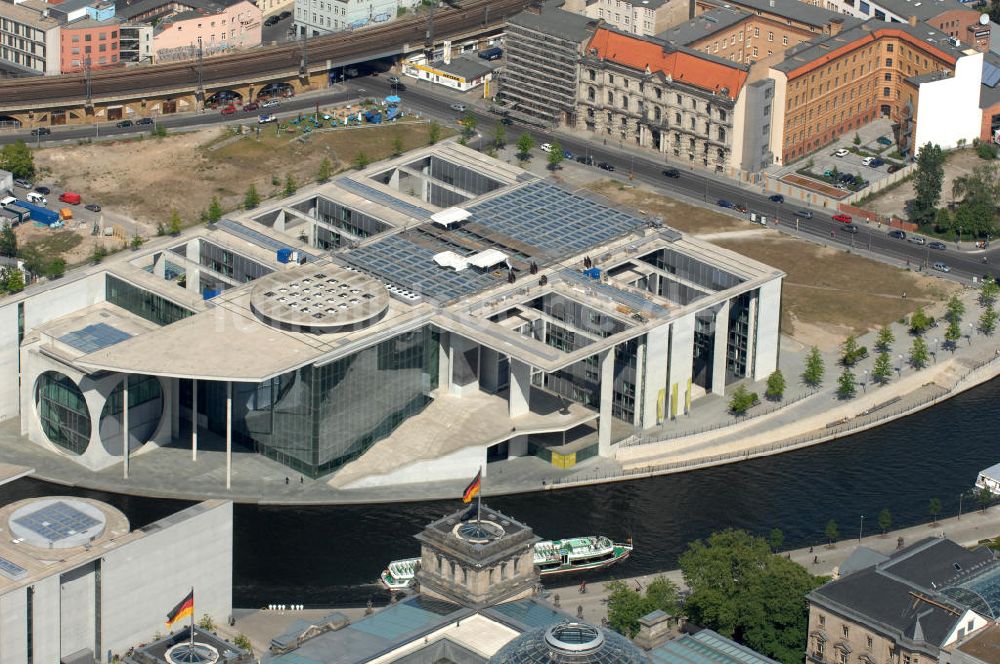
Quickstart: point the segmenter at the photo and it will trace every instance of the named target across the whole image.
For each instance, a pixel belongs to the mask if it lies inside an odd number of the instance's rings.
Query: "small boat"
[[[978,489],[985,489],[996,495],[1000,495],[1000,464],[996,464],[979,472],[975,485]]]
[[[628,558],[632,554],[633,546],[630,539],[627,543],[617,543],[604,536],[590,536],[558,540],[542,541],[535,544],[534,553],[534,563],[538,568],[541,576],[603,569]],[[380,577],[381,582],[388,590],[403,590],[411,585],[420,564],[420,557],[391,561]]]

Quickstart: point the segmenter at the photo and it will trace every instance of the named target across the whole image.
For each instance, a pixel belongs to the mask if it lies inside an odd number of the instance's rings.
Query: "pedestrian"
[[[289,478],[286,475],[285,482],[287,486],[290,482]]]
[[[811,553],[815,552],[814,551],[814,547],[812,546],[810,546],[809,551]]]
[[[903,291],[902,294],[902,299],[906,300],[905,299],[907,298],[907,294],[906,291]]]
[[[814,555],[813,565],[818,564],[818,555],[817,555],[815,557]]]

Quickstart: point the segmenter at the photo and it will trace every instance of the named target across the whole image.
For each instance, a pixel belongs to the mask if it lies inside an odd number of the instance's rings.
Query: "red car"
[[[81,202],[81,198],[80,194],[72,192],[63,192],[59,197],[59,201],[67,203],[74,205],[79,205]]]
[[[852,223],[852,217],[843,213],[839,214],[833,215],[832,220],[843,223],[848,224]]]
[[[242,109],[245,112],[251,112],[255,111],[259,109],[259,104],[255,102],[251,102],[244,105]]]
[[[235,105],[230,104],[225,107],[221,109],[221,114],[228,115],[235,114],[237,110]]]

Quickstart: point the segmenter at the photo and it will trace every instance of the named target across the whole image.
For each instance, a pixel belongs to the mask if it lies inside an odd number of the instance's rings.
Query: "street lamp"
[[[858,537],[859,544],[862,540],[863,534],[863,526],[865,515],[861,514],[860,518],[859,539]]]
[[[868,370],[864,370],[861,384],[863,389],[863,392],[866,393],[866,387],[868,374]]]
[[[897,372],[897,379],[901,378],[901,374],[903,359],[903,355],[899,353],[898,358],[898,363],[896,368]]]
[[[968,326],[969,331],[967,335],[966,334],[968,345],[971,346],[971,337],[973,333],[973,323],[969,322]]]

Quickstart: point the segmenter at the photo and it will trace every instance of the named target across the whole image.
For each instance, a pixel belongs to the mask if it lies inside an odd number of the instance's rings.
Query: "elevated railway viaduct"
[[[0,121],[7,126],[35,127],[85,123],[196,111],[220,92],[248,101],[260,96],[324,88],[342,68],[375,59],[397,57],[445,43],[459,43],[486,38],[503,30],[506,19],[531,4],[533,0],[463,0],[460,7],[438,10],[430,16],[402,18],[380,26],[354,32],[337,33],[301,41],[198,60],[136,67],[117,71],[43,77],[0,82]]]

